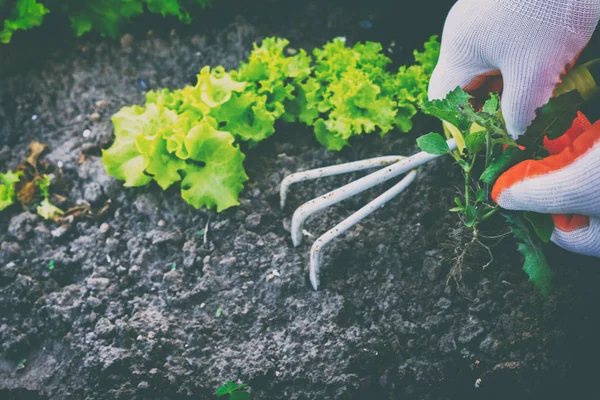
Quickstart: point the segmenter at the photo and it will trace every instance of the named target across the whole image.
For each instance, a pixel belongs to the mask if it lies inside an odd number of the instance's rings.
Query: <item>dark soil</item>
[[[432,128],[431,122],[421,117],[412,136],[392,133],[382,140],[375,136],[363,138],[340,154],[324,151],[302,126],[280,126],[276,136],[247,153],[247,169],[251,180],[241,197],[241,206],[219,214],[189,207],[173,189],[163,193],[157,186],[128,190],[104,173],[98,146],[112,140],[110,116],[122,106],[143,102],[143,86],[177,88],[190,83],[203,64],[236,67],[257,40],[273,34],[290,38],[294,47],[312,47],[341,34],[353,40],[375,39],[394,49],[392,56],[400,63],[431,33],[439,32],[447,6],[435,15],[425,12],[440,2],[422,1],[409,11],[386,8],[398,2],[285,1],[235,9],[228,2],[192,26],[146,36],[144,22],[120,43],[92,38],[78,40],[47,38],[4,50],[0,79],[0,171],[15,167],[24,157],[32,140],[49,144],[48,161],[61,162],[71,203],[85,201],[98,208],[111,198],[111,211],[100,219],[79,221],[62,227],[14,207],[0,215],[0,399],[211,399],[215,389],[227,380],[248,382],[254,399],[538,399],[594,398],[597,363],[600,352],[597,305],[600,301],[598,260],[574,256],[553,247],[548,250],[555,274],[553,293],[545,299],[527,280],[513,242],[508,238],[493,248],[494,262],[483,271],[484,257],[465,265],[462,285],[447,281],[449,233],[461,223],[447,211],[462,176],[447,158],[421,168],[413,187],[338,240],[325,253],[321,291],[313,292],[306,276],[311,237],[300,248],[292,247],[288,229],[292,210],[303,202],[356,178],[348,175],[295,186],[287,209],[279,210],[278,184],[284,176],[295,171],[384,154],[411,154],[416,134]],[[321,234],[379,193],[383,187],[336,206],[309,221],[306,228],[314,235]],[[411,14],[420,20],[400,26]],[[102,116],[98,122],[89,120],[94,111]]]

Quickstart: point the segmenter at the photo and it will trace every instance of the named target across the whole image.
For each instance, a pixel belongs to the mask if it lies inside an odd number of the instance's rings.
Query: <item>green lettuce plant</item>
[[[387,70],[390,60],[382,52],[381,45],[369,42],[349,47],[339,38],[314,51],[312,56],[303,50],[288,51],[289,41],[281,38],[268,38],[255,46],[248,58],[237,70],[227,71],[222,67],[202,67],[195,85],[171,91],[166,89],[147,92],[145,105],[125,107],[112,117],[115,139],[111,147],[102,153],[107,172],[130,187],[144,186],[154,181],[164,190],[179,182],[182,197],[194,207],[214,207],[220,211],[239,204],[238,196],[248,178],[243,167],[244,157],[239,144],[253,146],[274,134],[276,121],[304,123],[312,127],[318,140],[330,150],[341,150],[353,136],[374,132],[384,134],[395,128],[407,132],[412,126],[412,118],[426,95],[427,83],[439,52],[439,44],[433,36],[422,53],[415,53],[418,65],[403,67],[395,74]]]
[[[214,0],[65,0],[18,0],[14,2],[6,0],[0,0],[0,22],[3,18],[3,28],[0,32],[0,43],[9,43],[14,32],[18,30],[26,30],[41,25],[46,14],[51,13],[64,14],[65,18],[69,20],[76,35],[80,36],[91,31],[95,31],[102,36],[116,38],[122,33],[123,27],[136,17],[148,12],[176,18],[184,23],[191,23],[191,17],[189,9],[194,6],[205,8],[211,6]]]

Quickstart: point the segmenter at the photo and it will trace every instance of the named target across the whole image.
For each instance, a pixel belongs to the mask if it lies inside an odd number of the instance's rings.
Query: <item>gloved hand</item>
[[[510,134],[514,139],[523,133],[535,115],[535,109],[547,102],[560,81],[560,77],[575,61],[591,37],[600,17],[600,0],[459,0],[449,14],[443,31],[440,59],[431,79],[429,90],[430,99],[443,98],[451,90],[459,86],[476,96],[504,87],[502,97],[502,111]],[[600,121],[592,125],[580,114],[567,134],[557,140],[544,142],[553,155],[541,161],[526,161],[512,168],[499,178],[493,188],[492,197],[503,208],[514,210],[526,210],[553,214],[555,226],[552,241],[570,251],[600,257]]]
[[[531,160],[525,161],[508,170],[496,182],[492,191],[492,197],[501,207],[512,210],[525,210],[553,214],[555,226],[552,241],[561,247],[572,252],[600,257],[600,120],[592,125],[581,113],[564,136],[552,141],[544,141],[552,155],[542,160]]]
[[[535,110],[549,100],[562,75],[574,62],[590,39],[600,17],[600,0],[459,0],[449,13],[443,32],[440,59],[431,79],[429,90],[429,99],[439,99],[458,86],[473,94],[477,94],[477,88],[487,92],[498,83],[501,76],[503,82],[502,109],[509,134],[514,138],[523,133],[535,115]]]

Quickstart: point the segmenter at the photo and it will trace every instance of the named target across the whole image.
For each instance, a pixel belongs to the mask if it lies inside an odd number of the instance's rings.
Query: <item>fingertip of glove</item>
[[[515,185],[521,182],[531,175],[529,171],[535,168],[535,160],[526,160],[514,166],[500,176],[496,181],[492,189],[492,198],[500,207],[507,209],[515,209],[517,200],[512,189]]]

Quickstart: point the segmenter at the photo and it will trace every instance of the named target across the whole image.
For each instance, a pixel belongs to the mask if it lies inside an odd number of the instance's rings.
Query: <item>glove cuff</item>
[[[600,0],[494,0],[502,7],[509,10],[514,13],[538,21],[564,29],[572,34],[585,37],[589,40],[597,25],[600,17]]]

